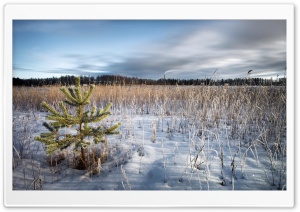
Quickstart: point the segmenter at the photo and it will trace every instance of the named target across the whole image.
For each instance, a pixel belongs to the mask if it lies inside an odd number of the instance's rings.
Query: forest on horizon
[[[203,79],[182,79],[162,78],[157,80],[151,79],[146,79],[134,77],[130,77],[115,75],[101,75],[97,76],[80,76],[81,80],[81,84],[111,85],[175,85],[207,85],[222,86],[226,85],[233,86],[241,86],[245,85],[258,86],[286,86],[286,78],[273,78],[269,79],[261,78],[249,78],[221,79],[215,79],[211,78]],[[13,78],[13,86],[37,86],[56,85],[60,85],[67,86],[75,84],[75,75],[66,75],[66,76],[47,78],[33,78],[27,79]]]

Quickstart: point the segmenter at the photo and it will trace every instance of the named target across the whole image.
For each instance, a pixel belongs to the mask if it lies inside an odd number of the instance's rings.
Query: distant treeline
[[[139,85],[143,84],[150,85],[195,85],[222,86],[226,85],[235,86],[247,85],[258,86],[269,86],[273,85],[278,86],[286,86],[286,78],[267,79],[261,78],[246,78],[224,79],[217,79],[219,80],[211,79],[168,79],[160,79],[156,80],[150,79],[143,79],[135,77],[129,77],[113,75],[102,75],[97,77],[91,76],[81,76],[81,84],[92,84],[111,85],[115,84],[120,85]],[[57,85],[62,85],[67,86],[75,84],[75,76],[70,76],[69,75],[65,76],[48,78],[35,78],[27,79],[13,78],[13,86],[34,86]]]

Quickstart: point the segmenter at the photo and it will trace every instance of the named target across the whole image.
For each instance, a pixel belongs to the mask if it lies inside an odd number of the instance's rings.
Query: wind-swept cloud
[[[124,60],[124,62],[111,64],[108,67],[117,72],[132,75],[138,74],[142,76],[154,77],[162,77],[164,73],[169,73],[167,77],[173,78],[192,78],[190,77],[202,78],[212,75],[214,70],[219,67],[223,70],[220,78],[245,77],[248,70],[253,69],[254,71],[252,76],[263,76],[259,73],[263,71],[264,76],[271,76],[275,74],[282,74],[286,63],[286,48],[285,21],[223,21],[215,22],[211,25],[202,26],[187,34],[178,33],[177,38],[174,34],[161,40],[157,40],[154,45],[148,44],[141,51],[134,54],[139,55],[143,53],[143,57],[135,57],[132,55]]]
[[[218,78],[230,78],[245,77],[250,69],[253,70],[252,77],[270,77],[284,74],[284,68],[286,64],[286,22],[282,20],[226,20],[200,21],[118,21],[68,22],[64,21],[60,22],[32,22],[23,25],[18,22],[15,32],[37,32],[47,34],[38,38],[51,44],[38,48],[32,48],[31,55],[43,55],[43,57],[31,57],[38,59],[38,63],[30,62],[29,53],[24,61],[19,58],[20,53],[14,64],[23,64],[13,69],[19,73],[34,70],[47,73],[51,72],[63,75],[71,73],[81,75],[113,74],[156,79],[164,77],[186,79],[211,77],[217,67],[222,71],[218,74]],[[52,32],[60,29],[65,33],[73,33],[74,37],[60,38],[56,34],[52,40]],[[34,40],[30,40],[34,44],[38,45]]]

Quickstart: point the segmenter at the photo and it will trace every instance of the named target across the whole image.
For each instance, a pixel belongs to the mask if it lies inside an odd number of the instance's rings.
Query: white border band
[[[8,207],[100,207],[171,207],[243,207],[292,207],[294,203],[294,6],[290,4],[283,4],[269,5],[265,4],[255,5],[217,4],[213,5],[205,4],[7,4],[4,9],[4,71],[4,94],[5,110],[4,147],[5,158],[4,193],[4,204]],[[105,20],[122,19],[177,19],[221,19],[282,19],[287,21],[287,115],[288,119],[287,126],[287,136],[288,140],[287,150],[288,154],[287,163],[287,191],[171,191],[56,191],[12,191],[12,184],[12,138],[12,41],[12,20],[56,19],[101,19]]]

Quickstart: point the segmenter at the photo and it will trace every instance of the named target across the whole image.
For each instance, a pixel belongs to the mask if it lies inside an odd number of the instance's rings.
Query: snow
[[[42,125],[47,113],[43,112],[33,112],[27,113],[14,110],[13,132],[14,140],[13,190],[134,190],[271,190],[286,189],[286,159],[278,155],[273,155],[272,164],[267,152],[254,137],[250,143],[229,136],[230,126],[227,125],[225,120],[221,120],[219,127],[213,126],[209,129],[202,129],[200,125],[190,123],[182,117],[143,114],[137,115],[112,115],[107,119],[106,124],[122,121],[121,134],[108,136],[108,151],[110,155],[106,161],[101,164],[100,172],[92,175],[89,171],[75,169],[70,166],[67,159],[62,160],[51,167],[47,161],[47,157],[44,146],[33,138],[46,130]],[[104,148],[103,144],[99,144],[96,148]],[[222,170],[222,151],[223,153],[223,173]],[[72,156],[71,150],[65,152]]]

